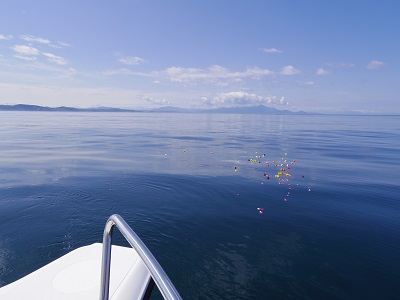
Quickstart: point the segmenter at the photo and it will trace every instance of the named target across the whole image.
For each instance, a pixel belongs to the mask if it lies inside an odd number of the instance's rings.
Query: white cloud
[[[383,62],[375,60],[374,60],[370,62],[369,62],[367,66],[367,69],[370,70],[374,70],[382,68],[385,64]]]
[[[281,71],[281,74],[286,75],[296,75],[301,74],[301,71],[297,69],[290,65],[283,67]]]
[[[118,61],[124,64],[131,65],[136,65],[144,63],[145,61],[144,59],[137,57],[126,57],[118,59]]]
[[[156,99],[149,97],[144,97],[144,99],[147,103],[148,102],[152,104],[161,105],[168,105],[171,103],[168,100],[164,99]]]
[[[38,59],[37,58],[36,56],[30,56],[20,55],[16,54],[15,56],[14,54],[14,57],[25,60],[29,61],[33,61]]]
[[[30,42],[35,42],[43,44],[50,44],[50,41],[46,39],[40,37],[36,37],[32,35],[22,35],[20,38],[23,40]]]
[[[41,37],[37,37],[32,35],[22,35],[21,34],[20,39],[30,43],[37,43],[45,45],[53,48],[60,49],[64,47],[71,47],[71,45],[67,43],[63,42],[58,42],[55,44],[51,43],[51,41],[47,39]]]
[[[282,97],[280,98],[278,103],[281,105],[289,105],[289,102],[285,100],[285,97]],[[268,102],[269,103],[271,103],[271,101],[273,102],[275,100],[271,99],[272,100]]]
[[[212,98],[202,97],[201,99],[204,104],[218,107],[241,106],[258,105],[262,104],[273,105],[286,105],[289,103],[285,99],[285,97],[267,96],[265,97],[254,94],[247,93],[242,91],[237,91],[235,92],[221,93]]]
[[[158,72],[153,72],[153,76],[166,78],[172,82],[183,83],[192,83],[194,84],[199,83],[212,84],[220,86],[228,85],[229,83],[240,82],[246,78],[258,80],[265,76],[274,74],[269,70],[256,67],[248,68],[243,71],[235,72],[228,70],[228,69],[218,65],[212,65],[208,69],[173,67],[168,68],[164,71]]]
[[[326,75],[330,73],[329,71],[322,68],[318,68],[316,72],[316,76],[317,75],[321,76]]]
[[[10,48],[16,52],[16,53],[14,56],[20,59],[33,61],[31,60],[36,60],[37,58],[36,56],[40,54],[40,51],[37,49],[36,48],[24,45],[16,45],[13,47]]]
[[[115,54],[118,58],[118,61],[124,64],[129,65],[137,65],[145,63],[146,61],[145,59],[135,56],[126,56],[128,57],[123,56],[119,53],[115,53]]]
[[[0,34],[0,40],[10,40],[14,37],[11,35],[4,35]]]
[[[240,105],[259,104],[263,102],[264,101],[263,97],[259,96],[255,94],[252,94],[240,91],[235,92],[221,93],[220,93],[212,99],[212,104]]]
[[[136,72],[128,69],[122,68],[121,69],[107,70],[103,71],[101,74],[106,76],[123,75],[129,75],[140,76],[149,77],[150,75],[146,73],[140,72]]]
[[[41,52],[36,48],[30,46],[22,45],[16,45],[10,48],[15,51],[17,54],[13,56],[21,59],[28,60],[32,61],[37,59],[37,57],[41,54],[46,57],[47,57],[49,61],[55,63],[59,65],[66,65],[67,61],[63,58],[59,56],[57,56],[51,53]]]
[[[73,45],[63,42],[58,42],[59,45],[63,47],[70,47]]]
[[[274,54],[279,54],[283,52],[282,50],[274,48],[264,48],[263,51],[267,53]]]
[[[49,61],[53,62],[59,65],[66,65],[67,63],[67,61],[63,58],[50,53],[42,53],[43,55],[47,57]]]
[[[40,54],[39,50],[33,47],[24,45],[15,45],[15,46],[11,48],[13,50],[18,53],[22,55],[38,55]]]
[[[309,81],[302,83],[303,86],[310,87],[314,87],[315,86],[315,82],[313,81]]]

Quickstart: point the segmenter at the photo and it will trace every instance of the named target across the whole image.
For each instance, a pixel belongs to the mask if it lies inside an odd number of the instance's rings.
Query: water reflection
[[[398,259],[399,209],[396,155],[400,146],[399,119],[388,117],[374,123],[370,120],[330,116],[290,116],[120,113],[8,113],[0,113],[0,219],[0,278],[7,283],[80,246],[100,241],[105,221],[110,214],[119,212],[142,238],[178,287],[184,298],[211,299],[289,299],[388,298],[398,294],[399,263]],[[282,159],[283,152],[296,161],[296,172],[306,175],[304,187],[295,185],[289,201],[283,202],[288,186],[263,178],[265,165],[248,163],[258,150],[273,159]],[[263,215],[258,214],[256,207],[265,207]],[[312,184],[312,193],[307,191],[308,184]],[[116,237],[118,244],[124,239]]]

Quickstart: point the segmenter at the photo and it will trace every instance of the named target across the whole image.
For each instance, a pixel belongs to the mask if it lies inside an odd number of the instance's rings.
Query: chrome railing
[[[101,278],[101,283],[100,300],[109,300],[109,294],[110,267],[111,259],[111,248],[112,232],[114,225],[118,228],[122,234],[143,261],[155,283],[159,289],[164,298],[170,300],[181,299],[179,294],[162,268],[149,250],[141,240],[124,220],[121,216],[114,214],[108,219],[104,229],[102,257]]]

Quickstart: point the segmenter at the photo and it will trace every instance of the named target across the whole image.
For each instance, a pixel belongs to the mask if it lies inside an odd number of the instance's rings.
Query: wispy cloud
[[[367,66],[367,69],[370,70],[376,70],[381,68],[385,66],[385,64],[381,61],[374,60],[370,62],[369,62]]]
[[[286,105],[289,103],[285,99],[285,97],[267,96],[263,97],[256,94],[252,94],[241,91],[235,91],[237,92],[220,93],[214,97],[211,98],[203,97],[201,99],[203,103],[209,106],[223,107],[236,106],[244,106],[264,104],[273,105]]]
[[[322,68],[318,68],[316,71],[316,75],[317,75],[321,76],[326,75],[331,73],[329,71]]]
[[[45,52],[41,52],[36,48],[31,46],[23,45],[16,45],[10,48],[16,52],[14,56],[20,59],[34,61],[32,60],[37,60],[37,58],[41,55],[45,56],[51,62],[55,63],[59,65],[66,65],[67,61],[63,58],[59,56],[53,55],[55,54]]]
[[[59,45],[62,47],[70,47],[73,45],[63,42],[58,42],[58,46]]]
[[[164,99],[156,99],[149,97],[144,97],[144,99],[147,103],[148,102],[152,104],[159,105],[168,105],[171,103],[168,100]]]
[[[36,48],[30,46],[22,45],[16,45],[13,47],[11,47],[11,49],[18,53],[22,55],[39,55],[40,53],[40,51]]]
[[[36,60],[38,55],[40,54],[40,51],[36,48],[30,46],[22,45],[16,45],[10,48],[16,52],[16,53],[14,56],[20,59],[33,61],[31,60]]]
[[[0,40],[10,40],[14,37],[11,35],[4,35],[0,34]]]
[[[56,49],[61,49],[66,47],[70,47],[73,46],[67,43],[62,42],[58,42],[55,44],[51,44],[53,43],[48,44],[49,47]]]
[[[47,46],[53,48],[60,49],[66,47],[71,47],[71,45],[67,43],[63,42],[52,43],[50,40],[42,37],[38,37],[31,35],[22,35],[21,34],[20,39],[27,42],[31,44],[36,43]]]
[[[282,50],[275,48],[266,48],[262,49],[264,52],[272,54],[279,54],[283,52]]]
[[[59,65],[66,65],[67,63],[67,61],[63,58],[50,53],[43,53],[41,54],[47,57],[49,61],[53,62]]]
[[[305,86],[306,87],[314,87],[315,86],[315,82],[313,81],[309,81],[301,83],[301,85]]]
[[[24,35],[20,36],[21,39],[29,42],[35,42],[43,44],[50,44],[50,41],[47,39],[42,38],[40,37],[36,37],[32,35]]]
[[[123,75],[127,75],[140,76],[148,77],[152,76],[147,73],[134,71],[124,68],[119,68],[121,69],[106,70],[101,73],[101,74],[106,76]]]
[[[231,71],[219,65],[213,65],[206,69],[194,68],[171,67],[161,72],[154,72],[152,75],[166,78],[172,82],[183,83],[193,83],[191,84],[202,83],[211,84],[223,86],[233,82],[240,82],[244,79],[249,79],[258,80],[265,76],[272,75],[273,72],[267,69],[262,69],[258,67],[247,68],[245,71]]]
[[[291,65],[289,65],[284,67],[283,67],[280,73],[283,75],[297,75],[301,74],[301,71],[297,69]]]
[[[114,54],[118,57],[118,61],[126,65],[137,65],[145,63],[146,61],[145,59],[135,56],[123,56],[119,53],[118,52]]]

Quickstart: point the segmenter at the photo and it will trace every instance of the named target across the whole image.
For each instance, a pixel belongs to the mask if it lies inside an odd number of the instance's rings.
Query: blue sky
[[[265,105],[281,109],[327,112],[354,111],[385,113],[400,113],[400,1],[307,0],[277,1],[260,0],[250,1],[205,0],[201,1],[153,0],[107,1],[1,0],[0,8],[0,104],[28,103],[49,106],[152,108],[169,105],[186,108],[202,108]]]

